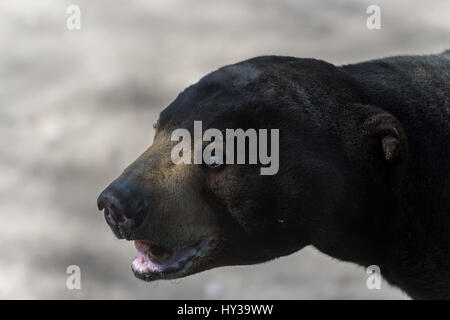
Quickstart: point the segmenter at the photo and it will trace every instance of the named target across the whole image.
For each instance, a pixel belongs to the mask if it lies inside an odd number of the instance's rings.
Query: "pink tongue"
[[[193,257],[196,253],[196,249],[191,247],[181,250],[175,250],[170,258],[166,260],[162,261],[153,261],[145,252],[151,247],[151,243],[144,241],[135,241],[134,243],[137,250],[137,256],[132,263],[132,269],[137,272],[142,273],[160,273],[171,269],[175,269],[179,268],[182,263]]]
[[[144,242],[140,241],[135,241],[134,243],[137,250],[138,256],[133,260],[132,265],[133,270],[143,273],[155,272],[159,272],[163,271],[161,267],[150,260],[148,256],[145,252],[149,247],[149,245]]]

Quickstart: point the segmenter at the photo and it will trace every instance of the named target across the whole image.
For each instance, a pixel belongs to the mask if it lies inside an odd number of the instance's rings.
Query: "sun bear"
[[[263,56],[220,68],[186,89],[160,114],[153,144],[100,194],[97,205],[117,238],[134,241],[138,254],[131,267],[136,277],[147,281],[182,277],[220,266],[255,264],[293,253],[310,244],[331,257],[365,266],[377,265],[386,279],[414,298],[429,299],[450,297],[450,51],[434,55],[392,57],[348,65],[336,66],[321,60],[274,56]],[[177,142],[171,139],[174,130],[184,129],[193,135],[195,121],[202,121],[203,130],[214,128],[221,132],[231,129],[255,129],[278,130],[279,163],[276,174],[260,175],[261,163],[222,163],[212,160],[208,163],[173,163],[170,153]]]

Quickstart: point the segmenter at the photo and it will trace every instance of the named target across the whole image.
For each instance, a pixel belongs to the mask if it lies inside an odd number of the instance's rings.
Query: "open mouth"
[[[150,281],[158,279],[167,279],[174,278],[188,271],[194,261],[204,255],[209,246],[209,240],[201,240],[192,245],[187,247],[174,249],[170,248],[164,248],[145,240],[136,240],[134,243],[137,250],[137,256],[132,263],[131,267],[134,274],[137,278],[147,281]]]

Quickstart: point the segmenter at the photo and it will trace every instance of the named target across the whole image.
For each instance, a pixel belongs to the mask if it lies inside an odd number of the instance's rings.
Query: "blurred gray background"
[[[367,290],[365,270],[355,265],[337,261],[309,248],[285,258],[256,266],[219,268],[177,281],[146,283],[135,279],[130,270],[130,263],[136,254],[132,243],[116,240],[96,208],[96,199],[100,191],[133,160],[151,144],[154,131],[152,127],[160,111],[174,99],[177,93],[207,73],[221,66],[259,55],[270,54],[320,58],[339,64],[398,54],[419,54],[436,53],[450,47],[450,1],[399,0],[395,1],[239,0],[223,1],[199,0],[122,1],[116,0],[89,1],[1,0],[0,9],[0,219],[0,298],[56,298],[67,299],[128,298],[149,299],[155,298],[356,299],[406,299],[403,293],[383,282],[381,290]],[[66,290],[66,267],[73,264],[81,267],[82,290]],[[366,9],[371,3],[381,6],[382,30],[368,30]],[[67,8],[71,3],[81,7],[81,29],[71,31],[66,28]]]

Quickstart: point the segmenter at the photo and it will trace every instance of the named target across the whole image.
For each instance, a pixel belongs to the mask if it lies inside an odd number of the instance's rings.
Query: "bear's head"
[[[104,211],[105,219],[117,237],[135,241],[138,255],[131,267],[137,277],[146,280],[177,278],[219,266],[259,263],[289,254],[311,244],[323,251],[341,259],[369,263],[372,257],[366,253],[374,244],[372,237],[383,232],[392,217],[388,214],[397,203],[393,194],[407,155],[406,139],[400,124],[393,116],[377,107],[369,105],[355,80],[339,68],[319,60],[269,56],[256,58],[219,69],[183,91],[160,115],[153,144],[114,181],[103,191],[98,200],[98,208]],[[202,125],[202,133],[211,128],[226,136],[227,129],[255,130],[266,129],[269,136],[263,141],[259,135],[257,141],[267,143],[271,152],[276,152],[279,162],[270,174],[261,174],[266,164],[247,161],[243,164],[212,162],[193,163],[195,146],[203,151],[209,142],[195,138],[195,122]],[[179,143],[172,133],[183,128],[193,140],[187,144],[193,152],[179,164],[173,161],[173,150]],[[250,160],[251,140],[248,136],[244,158]],[[224,148],[224,159],[231,150]],[[254,146],[257,154],[263,145]],[[273,141],[271,133],[279,134]]]

